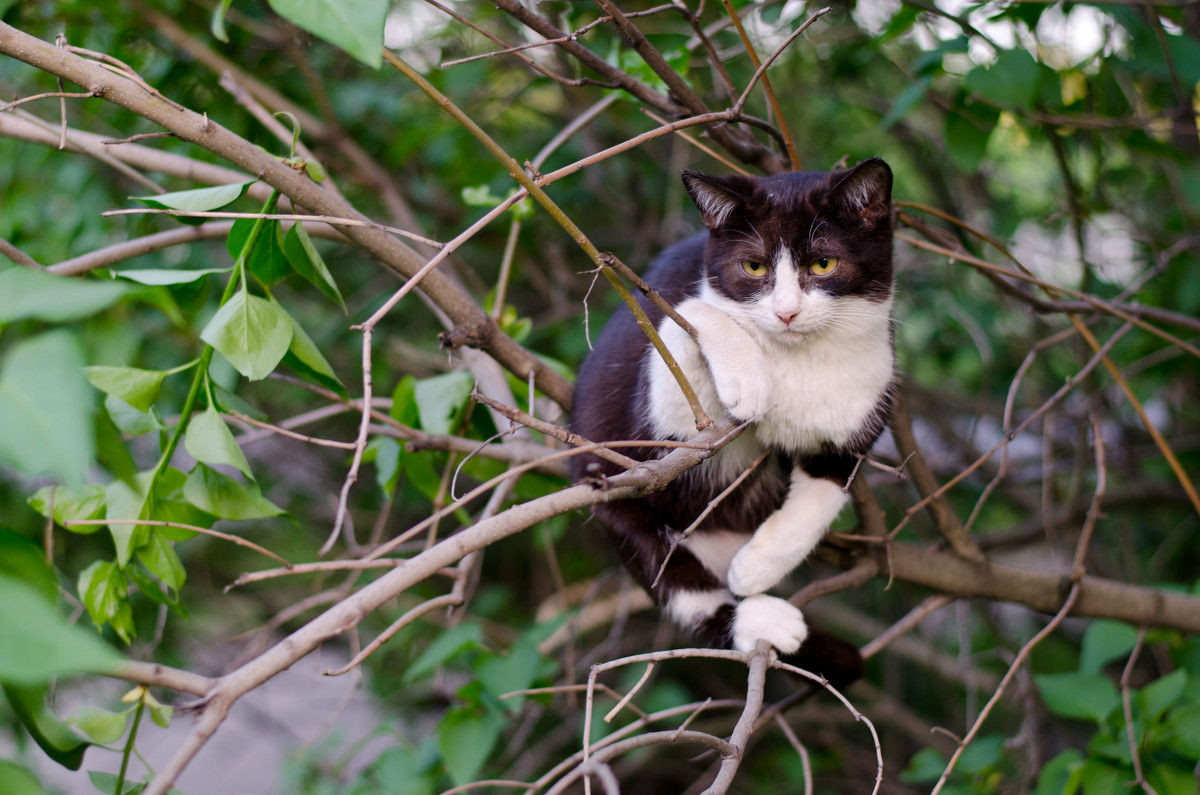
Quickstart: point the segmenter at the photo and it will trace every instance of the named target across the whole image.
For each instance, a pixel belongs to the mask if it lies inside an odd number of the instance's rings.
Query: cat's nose
[[[787,310],[776,311],[777,317],[783,322],[785,326],[789,325],[797,315],[799,311]]]

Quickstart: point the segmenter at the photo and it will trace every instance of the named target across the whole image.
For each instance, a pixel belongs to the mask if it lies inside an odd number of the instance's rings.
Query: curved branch
[[[293,202],[316,214],[368,221],[361,213],[263,150],[236,135],[205,116],[171,104],[150,93],[135,82],[107,71],[93,62],[59,49],[0,21],[0,52],[95,92],[97,96],[133,112],[174,133],[179,138],[210,150],[287,195]],[[458,336],[491,353],[498,361],[522,379],[531,375],[541,391],[567,409],[572,400],[572,384],[502,332],[471,297],[450,279],[432,271],[422,282],[422,291],[454,321]],[[389,268],[408,278],[421,268],[425,261],[417,252],[383,232],[369,228],[347,228],[346,236]]]

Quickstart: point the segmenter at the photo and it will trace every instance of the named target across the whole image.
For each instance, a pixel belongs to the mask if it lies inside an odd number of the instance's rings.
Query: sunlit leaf
[[[190,473],[184,488],[184,494],[193,505],[217,517],[233,520],[241,520],[267,518],[284,514],[284,510],[273,504],[263,496],[258,486],[252,483],[245,484],[201,464]]]
[[[212,317],[200,337],[222,354],[241,373],[251,380],[261,380],[272,372],[288,351],[293,334],[294,325],[290,316],[277,304],[242,291],[237,293]]]
[[[95,633],[74,625],[69,625],[53,604],[31,585],[0,572],[0,625],[3,629],[5,639],[0,645],[0,682],[21,685],[30,685],[48,681],[51,677],[67,673],[102,670],[120,661],[122,656],[98,638]]]
[[[71,485],[81,484],[95,456],[92,410],[94,396],[82,374],[83,362],[76,337],[64,331],[53,331],[18,342],[10,349],[0,368],[0,452],[0,461],[29,475],[51,475]]]
[[[228,273],[232,272],[232,266],[228,268],[214,268],[195,270],[150,269],[114,271],[113,276],[152,286],[164,286],[185,284],[197,281],[207,276],[218,273]]]
[[[92,385],[104,392],[119,398],[140,411],[147,412],[156,400],[167,372],[163,371],[154,371],[128,367],[100,366],[84,367],[84,375]]]
[[[364,64],[378,69],[382,62],[384,20],[390,4],[386,0],[267,0],[274,11],[297,26],[339,47]]]
[[[190,212],[207,212],[217,210],[240,198],[254,181],[204,188],[147,196],[136,196],[131,198],[154,208],[176,210]],[[191,225],[201,225],[206,219],[186,216],[175,216],[180,222]]]
[[[75,726],[95,742],[103,744],[114,743],[123,736],[127,725],[129,716],[126,711],[114,712],[90,705],[86,705],[78,709],[67,718],[66,722]]]
[[[193,415],[188,424],[184,441],[186,451],[196,460],[211,466],[224,465],[236,468],[248,478],[253,477],[250,467],[241,449],[230,430],[215,407],[211,405],[205,411]]]
[[[110,307],[131,290],[130,286],[119,283],[74,277],[58,276],[45,272],[19,267],[12,267],[0,271],[0,325],[27,319],[36,319],[51,322],[68,322],[88,317]]]

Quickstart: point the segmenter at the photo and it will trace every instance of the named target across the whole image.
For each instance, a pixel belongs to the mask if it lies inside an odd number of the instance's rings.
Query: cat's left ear
[[[744,209],[753,194],[753,183],[748,179],[735,175],[715,177],[684,170],[681,175],[687,192],[699,210],[703,222],[708,229],[714,230],[727,222],[731,216],[735,215]]]
[[[830,199],[838,204],[850,215],[860,217],[867,226],[874,226],[888,219],[891,213],[891,194],[893,179],[891,169],[881,158],[871,158],[862,162],[842,176],[830,191]]]

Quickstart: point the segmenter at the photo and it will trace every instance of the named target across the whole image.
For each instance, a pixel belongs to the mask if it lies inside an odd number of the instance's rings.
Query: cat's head
[[[891,202],[892,172],[883,160],[871,158],[848,170],[786,173],[767,177],[731,176],[714,177],[683,171],[683,182],[710,233],[705,253],[707,297],[741,322],[755,326],[772,338],[787,342],[802,342],[814,335],[868,329],[866,321],[889,315],[893,282]]]

